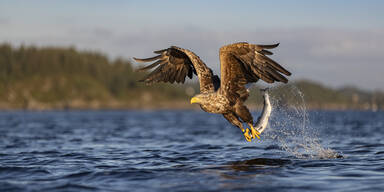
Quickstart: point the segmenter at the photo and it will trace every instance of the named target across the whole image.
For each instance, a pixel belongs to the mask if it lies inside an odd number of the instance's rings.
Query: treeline
[[[371,110],[375,111],[380,110],[384,110],[384,92],[380,91],[376,91],[370,92],[361,90],[355,87],[345,87],[337,89],[330,88],[323,85],[319,83],[308,80],[301,80],[293,83],[294,87],[297,87],[297,90],[293,89],[291,85],[282,86],[277,90],[279,97],[288,102],[297,102],[297,98],[291,98],[295,96],[303,97],[308,108],[313,109],[323,109],[344,110],[348,109],[367,110]],[[299,90],[302,93],[295,93]],[[281,96],[286,94],[286,98]]]
[[[191,108],[188,98],[198,91],[198,84],[177,85],[161,84],[146,86],[137,81],[146,74],[136,72],[130,61],[122,59],[109,60],[107,56],[97,52],[87,51],[79,51],[74,48],[69,48],[22,46],[15,48],[8,44],[0,44],[0,109],[92,109],[111,108],[138,109],[149,108]],[[281,102],[294,102],[295,94],[288,94],[295,87],[302,91],[308,107],[319,109],[384,109],[384,94],[380,92],[366,92],[353,88],[345,88],[337,90],[331,89],[314,82],[306,81],[298,81],[293,85],[283,86],[278,89],[273,89],[272,94],[281,96]],[[261,98],[257,89],[253,89],[252,96],[249,103],[261,103]]]
[[[171,98],[178,100],[185,99],[185,92],[180,86],[176,87],[165,84],[161,84],[156,86],[147,87],[137,81],[144,75],[135,72],[130,62],[122,59],[110,60],[104,55],[98,52],[86,51],[78,51],[73,48],[63,48],[51,47],[39,48],[32,46],[14,48],[8,44],[2,44],[0,47],[0,108],[24,108],[39,109],[62,108],[141,108],[153,106],[158,107],[159,103],[163,103]]]

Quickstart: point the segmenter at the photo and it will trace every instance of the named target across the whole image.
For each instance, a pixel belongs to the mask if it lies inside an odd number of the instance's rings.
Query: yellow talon
[[[249,125],[251,129],[252,136],[253,140],[256,136],[259,140],[260,138],[260,136],[258,135],[262,134],[256,130],[253,126],[254,125],[250,124]]]
[[[251,136],[249,134],[249,129],[247,128],[244,134],[245,139],[249,142],[251,142]]]
[[[255,136],[259,139],[260,139],[260,135],[259,137],[260,133],[256,130],[254,129],[250,129],[252,130],[252,135],[254,139],[255,137]]]

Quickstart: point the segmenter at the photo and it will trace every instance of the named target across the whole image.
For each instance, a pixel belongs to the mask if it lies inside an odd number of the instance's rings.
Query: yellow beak
[[[191,104],[195,103],[199,103],[200,101],[201,100],[195,97],[192,97],[190,101]]]

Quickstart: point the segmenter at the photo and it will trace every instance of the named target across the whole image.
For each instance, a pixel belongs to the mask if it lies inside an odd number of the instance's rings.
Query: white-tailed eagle
[[[143,59],[133,58],[138,62],[155,62],[138,70],[147,70],[155,68],[152,72],[147,75],[142,81],[148,84],[157,82],[184,83],[186,76],[192,78],[194,74],[198,76],[200,87],[200,94],[193,96],[190,102],[199,104],[202,109],[207,112],[222,114],[228,121],[242,130],[247,141],[259,136],[259,132],[254,127],[252,115],[244,104],[249,95],[249,91],[245,88],[245,84],[257,82],[260,79],[268,83],[280,82],[287,83],[288,79],[284,75],[289,76],[292,74],[276,62],[267,56],[274,54],[268,50],[276,47],[280,44],[266,45],[259,45],[241,42],[220,47],[221,79],[214,74],[198,56],[189,50],[173,46],[167,49],[165,49],[153,52],[159,55],[149,58]],[[244,129],[242,122],[246,122],[250,129]]]

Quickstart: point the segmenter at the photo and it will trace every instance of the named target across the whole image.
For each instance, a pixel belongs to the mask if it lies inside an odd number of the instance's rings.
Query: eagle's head
[[[190,103],[193,104],[195,103],[199,104],[203,104],[203,105],[207,102],[209,102],[209,94],[199,94],[195,95],[195,96],[191,98]]]

